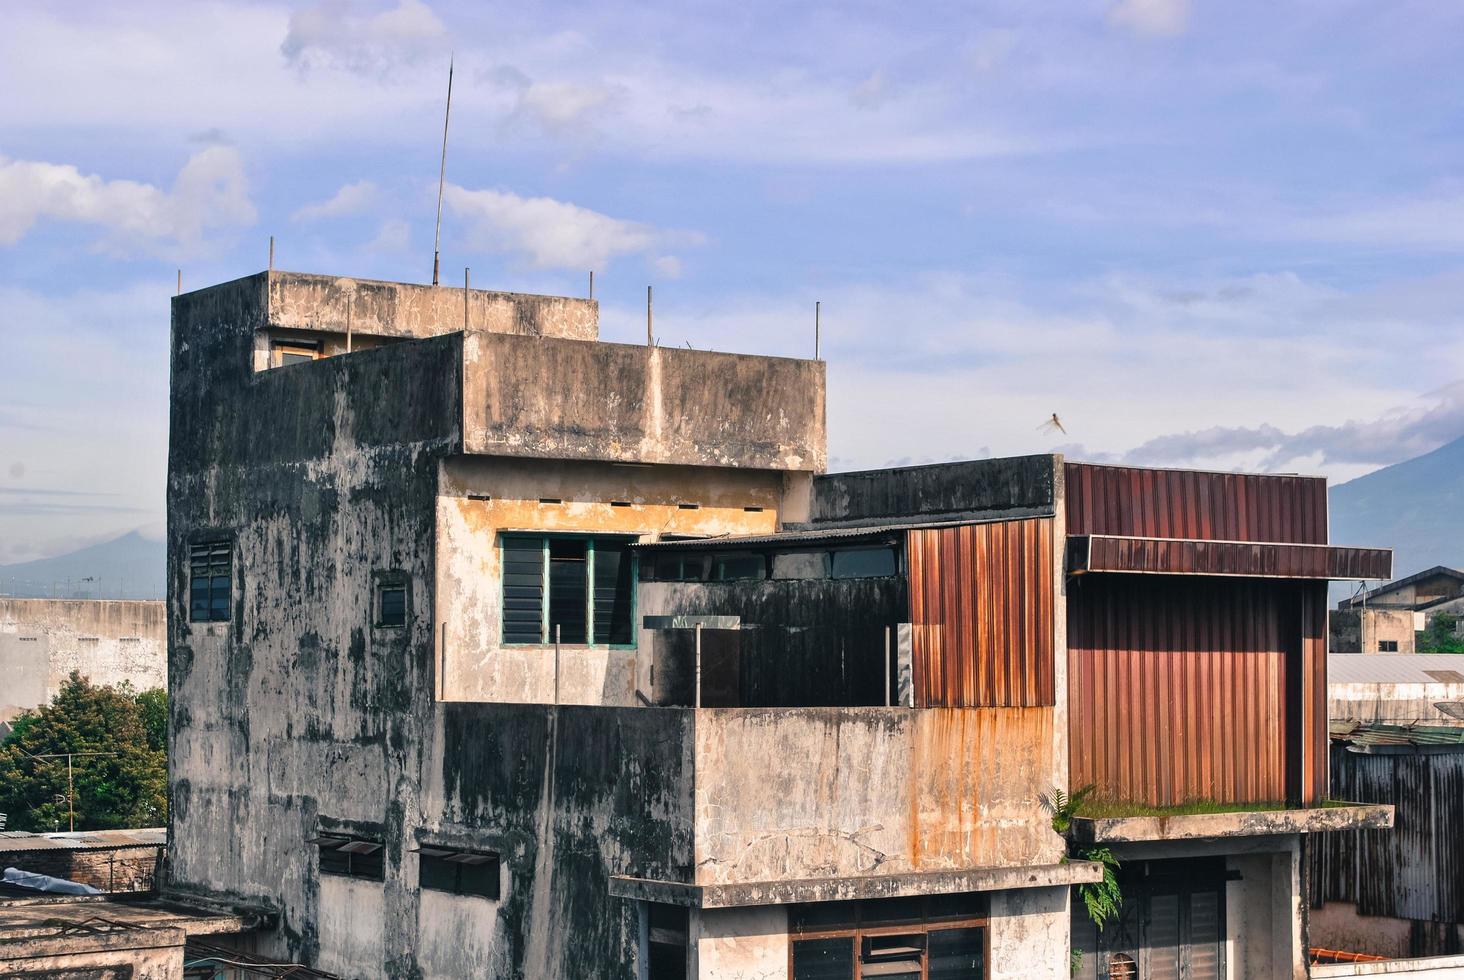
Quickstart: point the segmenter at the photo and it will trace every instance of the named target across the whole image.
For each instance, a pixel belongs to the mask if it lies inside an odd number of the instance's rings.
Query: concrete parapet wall
[[[268,324],[275,328],[345,333],[348,321],[352,330],[361,334],[405,338],[423,338],[466,329],[593,341],[598,337],[598,304],[595,300],[472,289],[465,291],[460,287],[423,285],[285,272],[268,273]]]
[[[464,449],[477,454],[822,472],[826,464],[824,366],[822,362],[666,348],[514,336],[474,331],[464,339]]]
[[[794,708],[790,709],[710,709],[697,712],[695,880],[700,884],[1046,864],[1060,861],[1065,849],[1038,805],[1038,795],[1058,783],[1050,762],[1053,716],[1051,708],[1005,709]]]
[[[54,696],[73,670],[99,685],[129,683],[138,691],[166,686],[166,615],[163,601],[12,599],[0,599],[0,699],[0,722],[8,721],[23,710],[45,704]]]

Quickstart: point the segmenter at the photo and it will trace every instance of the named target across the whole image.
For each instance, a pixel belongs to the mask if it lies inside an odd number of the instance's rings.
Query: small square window
[[[279,367],[308,362],[319,359],[321,355],[319,343],[311,341],[292,341],[275,341],[272,346],[274,366]]]
[[[1380,640],[1378,643],[1379,652],[1389,652],[1394,653],[1398,652],[1398,641],[1394,640]]]
[[[430,844],[419,849],[419,883],[422,888],[449,892],[460,895],[472,895],[495,900],[499,898],[500,859],[497,853],[459,850]]]
[[[232,593],[232,543],[225,539],[190,544],[189,553],[189,619],[193,622],[221,622],[230,620]]]
[[[377,589],[377,609],[376,626],[381,627],[399,627],[407,625],[407,589],[405,583],[380,583]]]
[[[380,881],[384,880],[384,847],[380,841],[356,837],[347,834],[323,833],[307,842],[319,848],[319,868],[322,873]]]

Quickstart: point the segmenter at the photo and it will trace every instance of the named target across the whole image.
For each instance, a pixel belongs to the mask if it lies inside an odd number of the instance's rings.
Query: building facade
[[[1457,620],[1464,616],[1464,571],[1444,566],[1436,566],[1426,570],[1354,595],[1340,602],[1330,615],[1329,630],[1331,653],[1412,654],[1416,652],[1417,633],[1427,628],[1441,614]],[[1462,627],[1456,623],[1455,634]]]
[[[1130,958],[1158,977],[1169,960],[1188,977],[1306,975],[1300,860],[1308,831],[1388,823],[1386,808],[1327,807],[1325,581],[1388,577],[1389,554],[1328,544],[1324,481],[1088,466],[1050,455],[826,476],[823,363],[599,342],[594,302],[269,272],[174,299],[168,527],[172,801],[167,887],[177,896],[261,909],[272,927],[236,937],[239,949],[345,976],[716,978],[1069,977],[1075,948],[1093,977]],[[1100,936],[1075,912],[1070,890],[1102,874],[1082,853],[1099,845],[1121,856],[1132,912]],[[1091,785],[1104,810],[1063,839],[1040,803],[1050,791]],[[1152,817],[1195,803],[1227,813]]]
[[[73,671],[100,685],[130,684],[139,691],[165,686],[167,661],[166,608],[163,601],[125,600],[68,600],[0,598],[0,676],[6,679],[0,687],[0,726],[4,726],[21,712],[48,703]]]

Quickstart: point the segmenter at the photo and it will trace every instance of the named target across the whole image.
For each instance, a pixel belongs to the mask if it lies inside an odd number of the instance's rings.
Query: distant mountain
[[[166,547],[162,539],[154,540],[134,531],[115,539],[59,556],[0,566],[0,595],[25,597],[162,599],[165,591]]]
[[[1427,454],[1392,465],[1335,487],[1330,490],[1331,542],[1341,544],[1394,548],[1394,575],[1399,578],[1440,564],[1464,568],[1464,437]]]

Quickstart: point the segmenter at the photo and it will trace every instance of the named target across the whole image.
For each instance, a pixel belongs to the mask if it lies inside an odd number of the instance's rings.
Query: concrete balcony
[[[463,356],[463,433],[465,453],[553,459],[729,467],[818,472],[827,464],[824,434],[825,367],[823,362],[681,349],[581,341],[473,330],[465,336]]]
[[[1072,839],[1083,843],[1102,844],[1271,836],[1369,829],[1390,829],[1394,822],[1394,809],[1391,805],[1341,804],[1316,807],[1268,810],[1239,808],[1234,812],[1075,818],[1071,830]]]

